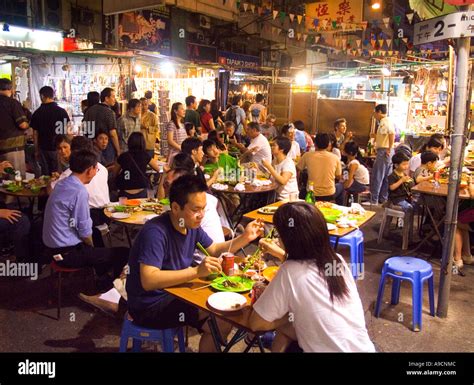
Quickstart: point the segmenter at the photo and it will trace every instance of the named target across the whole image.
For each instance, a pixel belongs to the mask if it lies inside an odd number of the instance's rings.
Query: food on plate
[[[126,206],[139,206],[141,203],[142,202],[138,199],[127,199],[125,203]]]
[[[278,207],[272,206],[268,206],[266,207],[262,207],[257,211],[263,214],[272,215],[277,211]]]
[[[317,208],[321,209],[322,208],[332,208],[333,206],[334,205],[330,202],[322,201],[317,201],[315,204]]]
[[[140,210],[142,209],[138,206],[135,206],[115,205],[116,206],[112,206],[113,212],[134,213],[133,212],[141,211]]]
[[[239,292],[250,291],[253,285],[254,281],[247,277],[243,276],[231,276],[229,277],[219,277],[213,280],[211,287],[217,290],[222,291],[235,292]]]

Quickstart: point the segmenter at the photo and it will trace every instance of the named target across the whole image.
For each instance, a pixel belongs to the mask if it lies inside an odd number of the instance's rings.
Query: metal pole
[[[456,51],[457,55],[455,76],[454,81],[454,100],[453,104],[454,124],[454,129],[451,135],[451,159],[445,223],[445,233],[443,243],[440,282],[438,296],[437,316],[443,318],[447,317],[452,271],[452,262],[454,247],[454,239],[457,222],[457,215],[459,195],[459,184],[461,176],[465,143],[467,104],[468,97],[469,69],[470,37],[461,37],[456,40]],[[470,6],[463,6],[460,11],[468,11]]]

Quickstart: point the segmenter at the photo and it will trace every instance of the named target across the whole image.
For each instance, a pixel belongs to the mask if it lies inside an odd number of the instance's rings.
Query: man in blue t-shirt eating
[[[213,243],[209,236],[200,227],[206,205],[207,184],[195,175],[185,175],[175,180],[171,187],[169,196],[171,211],[147,222],[137,237],[130,252],[129,264],[130,270],[126,286],[130,314],[136,323],[145,327],[161,329],[189,325],[203,332],[199,348],[200,352],[215,351],[215,346],[206,321],[207,316],[196,308],[167,293],[163,289],[177,285],[221,271],[221,267],[218,258],[207,256],[199,266],[191,267],[197,242],[201,243],[210,255],[218,256],[226,251],[235,252],[260,236],[263,232],[263,222],[255,221],[248,224],[243,234],[231,241],[220,243]],[[222,337],[226,338],[231,329],[231,325],[218,321]]]

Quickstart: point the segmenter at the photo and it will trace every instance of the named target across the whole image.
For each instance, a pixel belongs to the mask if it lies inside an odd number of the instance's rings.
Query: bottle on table
[[[308,185],[307,193],[305,199],[306,202],[312,204],[316,203],[315,202],[314,191],[314,184],[313,182],[309,182]]]

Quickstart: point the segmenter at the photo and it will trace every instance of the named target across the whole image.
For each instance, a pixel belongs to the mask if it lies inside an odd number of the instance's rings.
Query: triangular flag
[[[297,18],[298,24],[301,24],[303,17],[302,15],[297,15]]]
[[[397,26],[400,25],[401,21],[401,15],[395,15],[393,18],[393,19]]]
[[[368,23],[368,21],[362,21],[362,27],[364,30],[367,29]]]
[[[389,27],[390,18],[389,17],[385,17],[384,19],[383,17],[383,21],[384,23],[386,28],[390,28]]]
[[[357,51],[359,55],[362,55],[362,49],[358,49]]]
[[[317,44],[319,41],[321,37],[319,36],[315,36],[314,38],[314,42]]]
[[[298,32],[297,35],[297,40],[300,40],[302,35],[302,34]]]
[[[380,49],[381,47],[382,49],[384,42],[384,40],[383,39],[379,39],[378,41]]]
[[[337,28],[337,21],[332,21],[332,28],[335,29]]]
[[[342,47],[345,48],[346,48],[347,43],[347,39],[342,39]]]
[[[327,19],[323,19],[322,21],[321,19],[321,25],[323,29],[325,29],[328,23],[328,20]]]
[[[289,16],[291,22],[293,22],[295,15],[290,13]]]
[[[406,43],[404,44],[408,44],[408,38],[404,38],[402,40]]]
[[[278,15],[279,11],[275,10],[273,10],[273,20],[275,20]]]
[[[341,24],[342,29],[345,30],[346,28],[346,24],[347,23],[343,22]]]
[[[386,39],[387,45],[389,47],[391,47],[392,41],[392,39]]]
[[[250,5],[250,6],[252,13],[255,13],[255,8],[257,7],[253,4]]]
[[[249,4],[247,3],[243,3],[243,7],[245,12],[247,12]]]
[[[357,39],[356,42],[358,48],[360,48],[361,44],[361,39]]]
[[[393,55],[393,51],[391,50],[389,51],[388,52],[389,56],[392,56]]]
[[[281,22],[284,22],[284,20],[286,16],[286,12],[282,11],[281,10],[279,16],[281,20]]]
[[[303,34],[303,41],[306,41],[308,36],[307,34]]]
[[[413,20],[414,14],[415,13],[411,13],[406,15],[409,22],[411,24]]]
[[[395,39],[394,40],[394,44],[397,46],[399,46],[400,40],[401,39],[397,38]]]
[[[373,48],[375,48],[376,40],[372,39],[371,40],[371,44]]]

